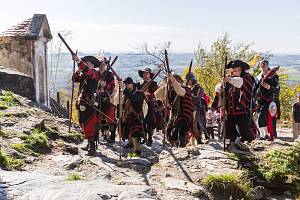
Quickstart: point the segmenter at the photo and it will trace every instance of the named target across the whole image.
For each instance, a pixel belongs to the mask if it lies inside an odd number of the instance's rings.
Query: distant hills
[[[62,53],[59,58],[59,62],[57,62],[57,54],[49,54],[48,61],[48,72],[50,76],[49,80],[50,86],[56,79],[56,90],[67,86],[67,81],[71,79],[72,69],[73,63],[71,57],[69,53]],[[130,76],[135,80],[139,80],[137,70],[145,68],[141,65],[141,61],[150,57],[143,55],[129,54],[122,53],[117,55],[119,57],[114,67],[115,71],[123,78]],[[281,66],[286,69],[286,73],[289,74],[289,81],[294,84],[300,83],[300,55],[279,54],[275,54],[270,60],[270,66]],[[170,65],[175,72],[182,73],[182,68],[189,65],[190,59],[194,59],[194,53],[170,53],[169,55]],[[116,54],[109,53],[105,53],[106,58],[110,56],[113,58]],[[80,58],[88,54],[79,52]],[[57,69],[56,78],[55,80],[55,73]]]

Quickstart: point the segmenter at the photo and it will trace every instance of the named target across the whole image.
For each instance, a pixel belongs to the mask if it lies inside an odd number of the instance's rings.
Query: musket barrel
[[[118,81],[122,80],[120,77],[115,71],[112,67],[118,58],[118,56],[116,56],[113,60],[109,67],[109,68],[114,75],[114,77],[115,75]]]
[[[74,53],[74,52],[67,43],[63,37],[59,32],[58,34],[59,38],[60,38],[71,54],[72,56],[77,54]]]

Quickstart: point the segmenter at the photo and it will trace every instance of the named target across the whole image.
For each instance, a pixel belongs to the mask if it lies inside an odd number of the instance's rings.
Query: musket
[[[122,131],[122,100],[121,93],[122,87],[120,83],[119,83],[118,85],[119,99],[118,98],[119,104],[119,109],[118,116],[119,120],[118,127],[118,131],[120,147],[119,154],[119,160],[121,160],[122,154],[122,147],[121,143],[122,139],[121,135]],[[109,65],[108,67],[117,79],[119,82],[122,81],[122,80],[115,71],[112,67],[118,58],[118,56],[116,56],[110,64],[110,61],[111,57],[109,60]]]
[[[111,70],[114,76],[115,75],[118,79],[120,78],[113,69],[112,67],[118,58],[118,56],[116,56],[112,62],[113,63],[110,63],[111,57],[109,59],[107,65],[107,69],[102,73],[100,78],[99,79],[97,87],[97,94],[99,98],[98,99],[98,106],[97,111],[102,109],[102,93],[100,91],[100,82],[101,80],[105,80],[109,73],[109,70]],[[103,112],[99,112],[99,131],[102,127],[102,123],[101,116],[103,116],[111,120],[111,119],[106,116],[108,115],[103,115]]]
[[[223,106],[223,139],[224,151],[226,151],[226,123],[227,118],[226,107],[226,87],[225,89],[226,84],[224,81],[223,86],[223,100],[222,98],[223,104],[222,102]],[[226,69],[227,61],[227,57],[226,55],[225,60],[224,67],[223,78],[227,77],[226,76]]]
[[[165,57],[165,61],[166,73],[170,73],[171,71],[170,72],[169,62],[167,50],[165,48],[165,55],[164,53]]]
[[[122,90],[122,85],[121,87],[120,81],[123,79],[118,79],[119,81],[118,86],[119,100],[118,98],[119,104],[119,110],[118,115],[119,121],[118,128],[119,142],[120,146],[119,155],[119,160],[121,160],[122,154],[122,144],[121,146],[122,139],[122,135],[121,137],[122,131],[122,111],[123,113],[122,109],[123,105],[122,107],[122,98],[121,94]]]
[[[90,106],[96,111],[100,113],[104,116],[111,120],[114,124],[118,124],[118,119],[117,121],[113,119],[107,115],[95,106],[94,106],[92,102],[87,101],[83,99],[82,100],[82,101]]]
[[[121,95],[122,91],[121,84],[118,84],[119,100],[119,107],[118,118],[119,120],[117,124],[118,124],[118,131],[120,146],[119,154],[119,158],[121,161],[122,151],[122,147],[121,143],[122,139],[121,137],[122,129],[122,119],[121,121],[122,113],[122,104]],[[108,73],[109,69],[117,79],[118,81],[122,81],[122,80],[118,74],[115,71],[112,67],[114,65],[118,58],[118,56],[117,56],[112,60],[114,61],[110,62],[111,61],[111,57],[109,58],[108,63],[107,69],[106,73],[101,76],[102,81]],[[99,114],[100,116],[100,111]]]
[[[63,37],[59,32],[58,34],[59,38],[60,38],[71,54],[73,56],[77,54],[75,53],[74,52],[67,43]]]
[[[167,50],[165,48],[165,63],[164,63],[166,70],[166,74],[171,73],[170,67],[169,66],[169,62]],[[167,114],[168,110],[168,104],[170,93],[169,95],[169,90],[170,84],[169,86],[169,81],[167,81],[167,85],[166,90],[167,88],[166,95],[166,99],[165,103],[166,101],[165,110],[165,114]],[[166,141],[165,143],[166,137],[167,127],[168,121],[167,123],[167,119],[165,116],[165,126],[166,126],[163,132],[163,150],[165,147],[165,145]]]
[[[70,110],[69,121],[69,132],[70,134],[72,119],[72,115],[73,111],[72,113],[73,108],[73,104],[74,90],[74,84],[75,86],[73,79],[72,81],[72,85],[71,100]],[[75,73],[76,62],[74,61],[73,61],[73,76]],[[76,53],[77,55],[77,51],[76,49]]]
[[[268,73],[263,76],[258,83],[257,82],[258,87],[255,97],[256,100],[259,101],[261,101],[259,100],[263,97],[261,89],[261,83],[263,82],[271,76],[280,69],[280,66],[276,66],[278,67],[275,67],[268,71]]]
[[[188,78],[191,72],[192,65],[193,63],[193,59],[191,59],[188,71],[186,78],[187,76],[186,84],[186,88],[188,85],[188,80],[189,82]]]
[[[118,81],[122,80],[120,77],[115,71],[112,67],[117,60],[118,58],[118,56],[116,56],[111,63],[110,65],[109,63],[108,69],[111,70],[111,71],[117,79]]]
[[[151,80],[147,82],[141,87],[140,91],[144,92],[148,90],[149,87],[157,76],[160,74],[161,70],[160,68],[159,71],[153,76]]]

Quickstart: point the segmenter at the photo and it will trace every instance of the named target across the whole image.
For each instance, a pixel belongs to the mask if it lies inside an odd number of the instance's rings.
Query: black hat
[[[153,74],[150,68],[145,68],[145,70],[143,71],[144,70],[139,70],[138,73],[141,78],[143,78],[143,76],[144,72],[146,72],[150,73],[150,75],[151,79],[154,75],[154,72]]]
[[[131,77],[127,77],[123,82],[126,84],[134,84],[133,79]]]
[[[261,63],[267,63],[265,64],[269,65],[269,61],[265,59],[264,59],[259,62]]]
[[[233,68],[240,67],[244,70],[250,69],[249,65],[246,63],[240,60],[233,60],[235,61],[230,61],[226,66],[227,69]]]
[[[174,77],[177,82],[182,83],[184,82],[181,77],[181,76],[177,74],[173,74]]]
[[[196,81],[196,79],[195,75],[191,72],[189,73],[187,73],[186,78],[186,80]]]
[[[88,62],[87,61],[92,63],[94,66],[94,68],[98,68],[97,67],[99,68],[100,64],[100,62],[96,57],[92,56],[86,56],[80,59],[84,62]]]

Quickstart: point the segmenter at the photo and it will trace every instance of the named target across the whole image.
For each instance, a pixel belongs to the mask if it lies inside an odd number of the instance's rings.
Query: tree
[[[195,53],[197,64],[194,70],[195,75],[198,80],[200,84],[209,96],[213,97],[215,94],[215,88],[217,84],[221,82],[221,80],[224,68],[224,61],[227,54],[228,61],[238,59],[242,60],[248,63],[255,57],[255,53],[252,49],[252,44],[245,42],[238,42],[237,44],[233,44],[229,36],[226,32],[225,34],[212,44],[210,49],[208,51],[200,45]],[[287,84],[288,76],[283,71],[279,72],[280,80],[280,91],[281,113],[281,119],[291,121],[291,115],[292,103],[298,92],[300,92],[300,85],[292,86]],[[268,52],[260,53],[260,60],[264,59],[268,60],[273,56]],[[254,67],[249,71],[255,77],[261,72],[260,67]],[[184,75],[188,72],[186,67],[184,70]]]
[[[165,60],[165,50],[169,50],[171,46],[172,43],[170,41],[166,41],[168,42],[160,43],[156,44],[151,47],[146,42],[140,47],[135,49],[139,52],[137,53],[130,53],[130,55],[143,57],[142,58],[139,65],[140,66],[148,67],[151,66],[156,66],[158,72],[158,69],[162,69],[162,72],[166,73]],[[162,77],[162,73],[161,72],[160,77]]]
[[[229,60],[240,59],[246,62],[249,62],[255,56],[255,52],[251,48],[252,44],[245,42],[238,42],[237,44],[233,44],[228,33],[226,33],[212,44],[208,51],[199,44],[197,51],[195,53],[197,64],[194,70],[195,75],[197,78],[200,84],[204,89],[209,96],[213,97],[215,93],[215,88],[218,83],[220,83],[224,68],[225,63],[225,56]],[[184,69],[184,74],[186,74],[188,70]]]
[[[297,95],[300,91],[300,85],[292,86],[287,84],[288,76],[287,74],[284,74],[280,75],[280,84],[279,82],[280,88],[280,95],[281,113],[281,119],[287,121],[292,121],[292,105],[294,100],[296,99]]]
[[[63,48],[62,44],[63,44],[61,40],[59,38],[56,33],[60,33],[66,40],[71,38],[72,36],[72,32],[70,31],[64,30],[60,30],[56,32],[54,30],[53,34],[54,36],[50,43],[50,76],[49,74],[50,80],[50,89],[50,95],[53,95],[57,89],[56,86],[57,76],[59,65],[61,61],[61,53]],[[55,60],[55,65],[54,63]]]

